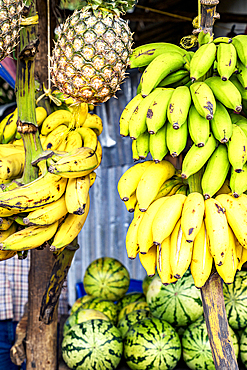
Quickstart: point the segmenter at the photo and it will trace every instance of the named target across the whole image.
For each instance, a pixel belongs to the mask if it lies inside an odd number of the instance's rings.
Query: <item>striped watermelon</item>
[[[242,333],[240,337],[240,356],[241,360],[245,367],[246,369],[247,367],[247,326],[242,332]]]
[[[63,335],[65,335],[72,326],[88,320],[97,319],[107,320],[109,321],[110,320],[108,316],[107,316],[103,313],[99,311],[91,309],[80,309],[79,307],[79,309],[68,317],[64,324],[63,329]]]
[[[148,288],[146,299],[152,315],[161,319],[165,320],[175,327],[186,326],[193,322],[203,314],[203,309],[200,290],[195,287],[192,275],[190,273],[189,275],[185,275],[174,284],[163,285],[159,276],[155,277]]]
[[[136,310],[131,312],[126,315],[119,321],[117,326],[121,333],[121,334],[123,338],[131,326],[147,317],[151,317],[151,315],[150,310],[140,309],[141,310]]]
[[[64,337],[62,343],[62,357],[70,369],[79,370],[111,370],[116,369],[121,359],[123,352],[123,344],[120,332],[110,321],[95,319],[96,320],[91,320],[75,325],[70,329]]]
[[[215,370],[215,368],[212,354],[209,340],[207,332],[206,323],[203,316],[187,327],[182,338],[182,343],[183,359],[188,367],[195,370],[201,369],[202,370]],[[239,351],[239,347],[237,337],[233,330],[230,328],[230,333],[233,343],[234,350],[237,358]]]
[[[84,276],[83,281],[84,288],[87,294],[104,299],[115,301],[120,299],[127,291],[129,287],[130,281],[130,277],[128,271],[122,263],[115,259],[110,257],[103,257],[93,261],[87,268]]]
[[[118,317],[118,322],[124,317],[131,312],[136,311],[134,310],[144,309],[150,311],[150,310],[146,301],[136,301],[138,302],[134,302],[130,303],[127,305],[119,312]]]
[[[84,303],[82,307],[85,309],[92,309],[97,310],[103,313],[115,324],[117,323],[118,317],[118,312],[117,305],[112,301],[104,300],[99,298],[95,298],[92,300],[90,300]]]
[[[71,308],[70,314],[72,314],[86,302],[94,298],[94,297],[88,295],[84,295],[84,296],[77,299],[74,303]]]
[[[124,338],[124,356],[127,364],[132,370],[170,370],[174,369],[181,356],[181,344],[178,335],[173,327],[165,321],[157,318],[147,318],[140,321],[130,327]]]
[[[223,290],[226,312],[228,319],[229,325],[234,329],[239,329],[247,327],[247,271],[238,271],[235,276],[234,282],[228,285],[224,283],[223,286]]]
[[[146,298],[144,294],[140,292],[131,292],[126,294],[118,301],[117,305],[120,312],[122,308],[123,308],[130,303],[140,301],[146,301]]]

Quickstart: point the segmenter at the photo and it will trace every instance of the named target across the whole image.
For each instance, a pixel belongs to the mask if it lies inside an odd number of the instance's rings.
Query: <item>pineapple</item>
[[[116,91],[120,89],[119,85],[123,82],[131,53],[132,39],[132,34],[126,21],[120,18],[120,14],[131,8],[134,4],[133,0],[122,1],[120,0],[89,0],[81,10],[75,10],[73,14],[64,23],[59,31],[58,38],[52,53],[51,68],[51,74],[54,85],[67,96],[72,97],[75,103],[79,103],[83,102],[94,105],[105,102],[114,95]]]
[[[18,40],[21,20],[21,15],[24,5],[22,1],[10,0],[0,0],[0,62],[11,53],[16,45]]]

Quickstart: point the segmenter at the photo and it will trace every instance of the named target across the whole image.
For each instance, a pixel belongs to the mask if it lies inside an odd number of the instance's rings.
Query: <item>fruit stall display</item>
[[[201,1],[197,35],[198,50],[194,51],[165,42],[143,45],[132,49],[132,35],[127,22],[120,17],[134,6],[134,1],[82,1],[82,10],[76,10],[60,27],[50,60],[50,72],[55,91],[47,90],[35,97],[34,61],[38,46],[36,34],[38,21],[35,4],[1,0],[1,17],[13,19],[14,23],[0,34],[0,59],[5,58],[18,43],[16,94],[18,108],[0,123],[0,149],[2,153],[0,172],[1,183],[0,202],[0,257],[2,261],[18,254],[20,259],[25,257],[29,250],[48,248],[55,257],[54,266],[42,300],[39,321],[52,325],[61,288],[78,245],[77,238],[86,220],[90,207],[90,188],[96,179],[96,171],[102,160],[102,148],[98,137],[103,129],[101,118],[89,111],[93,106],[105,102],[115,95],[125,77],[127,68],[139,68],[141,76],[136,95],[123,110],[120,119],[120,136],[131,137],[134,164],[121,177],[117,185],[119,196],[133,216],[126,235],[126,248],[129,259],[137,257],[151,279],[143,294],[127,295],[130,279],[129,273],[120,261],[105,257],[92,262],[85,273],[84,284],[87,296],[76,302],[65,325],[62,352],[65,361],[71,369],[116,369],[123,358],[131,369],[174,369],[182,357],[189,368],[219,368],[238,369],[237,358],[239,350],[242,363],[246,363],[245,272],[240,270],[247,259],[247,171],[247,103],[247,35],[214,38],[212,28],[217,1]],[[27,333],[27,364],[29,370],[32,340],[29,329]],[[172,159],[181,156],[181,168],[175,168]],[[239,330],[240,350],[234,329]]]

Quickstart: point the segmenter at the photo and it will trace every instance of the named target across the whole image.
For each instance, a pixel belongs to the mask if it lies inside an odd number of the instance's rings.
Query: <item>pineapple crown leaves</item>
[[[84,10],[90,9],[97,10],[100,8],[102,9],[102,8],[106,10],[111,11],[119,16],[121,15],[119,14],[124,14],[134,6],[137,1],[135,0],[85,0],[81,2],[80,7]]]

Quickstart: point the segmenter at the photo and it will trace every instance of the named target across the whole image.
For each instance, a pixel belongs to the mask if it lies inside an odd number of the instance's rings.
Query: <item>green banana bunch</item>
[[[209,137],[210,129],[210,125],[208,120],[200,115],[196,109],[194,105],[191,105],[188,116],[188,128],[190,136],[195,145],[199,147],[203,147],[206,143]]]
[[[214,62],[216,55],[216,45],[213,43],[208,43],[203,45],[199,48],[197,50],[194,54],[190,62],[190,78],[194,81],[198,80],[200,78],[205,75],[212,66]]]
[[[245,163],[247,159],[247,150],[246,152],[247,144],[247,138],[243,130],[238,125],[234,124],[233,125],[233,132],[231,138],[231,139],[228,143],[228,156],[229,160],[235,172],[241,172]]]
[[[149,147],[150,153],[155,163],[157,163],[164,159],[164,158],[168,152],[168,150],[166,140],[166,128],[169,124],[166,124],[158,130],[157,133],[150,135],[149,142]]]
[[[219,142],[224,143],[228,142],[232,135],[232,123],[231,118],[227,110],[223,104],[218,101],[216,101],[216,110],[214,114],[213,118],[210,123],[211,123],[211,129],[215,138],[219,141]]]
[[[204,82],[194,82],[190,87],[191,94],[192,100],[197,111],[201,116],[208,120],[212,119],[215,112],[216,107],[216,103],[214,94],[210,87]]]
[[[176,71],[169,74],[159,83],[158,87],[166,87],[175,83],[181,83],[181,82],[185,77],[189,77],[189,73],[188,70],[184,69],[180,69]]]
[[[233,44],[231,43],[224,43],[220,42],[217,48],[217,70],[222,80],[225,81],[229,79],[230,77],[234,72],[236,68],[237,59],[237,55],[236,50]]]
[[[186,154],[183,161],[182,166],[182,173],[181,175],[183,179],[187,179],[187,178],[200,170],[208,160],[214,151],[217,145],[217,143],[213,135],[211,134],[210,134],[207,142],[204,146],[200,148],[198,147],[194,144],[192,146]]]
[[[205,44],[208,44],[210,42],[211,38],[210,32],[208,32],[204,30],[202,30],[198,35],[198,42],[199,46],[201,46]]]
[[[245,163],[241,172],[238,173],[232,169],[231,171],[230,182],[229,184],[233,195],[236,198],[242,195],[247,189],[247,164]]]
[[[167,116],[168,120],[173,127],[173,129],[179,129],[187,119],[188,114],[191,103],[191,97],[190,90],[188,87],[184,86],[180,86],[175,89],[172,94],[168,105]]]
[[[172,125],[168,123],[166,126],[167,127],[166,136],[166,141],[167,147],[172,157],[178,157],[181,152],[185,149],[187,141],[188,129],[187,121],[185,121],[179,129],[174,129]]]
[[[211,156],[208,161],[204,172],[201,180],[201,184],[203,192],[205,199],[209,198],[216,194],[217,192],[222,186],[226,179],[230,166],[230,162],[229,164],[227,149],[225,145],[221,144],[220,143]]]
[[[242,108],[241,101],[242,103],[242,98],[240,93],[233,83],[229,80],[225,81],[221,81],[223,80],[219,77],[215,76],[214,77],[210,77],[205,80],[205,82],[211,89],[212,90],[215,97],[217,99],[226,107],[230,109],[232,109],[237,112],[241,112]]]
[[[247,66],[247,39],[246,35],[238,35],[234,37],[233,36],[232,42],[236,49],[238,57],[244,65],[246,68]]]
[[[183,57],[187,52],[183,49],[171,43],[168,43],[162,42],[160,43],[150,43],[143,45],[140,46],[134,49],[130,57],[129,66],[131,68],[136,68],[145,66],[149,65],[151,61],[161,54],[175,52],[180,53]]]

